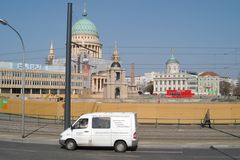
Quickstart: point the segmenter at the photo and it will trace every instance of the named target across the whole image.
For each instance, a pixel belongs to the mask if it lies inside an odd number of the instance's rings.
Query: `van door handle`
[[[83,132],[88,133],[90,131],[85,131]]]

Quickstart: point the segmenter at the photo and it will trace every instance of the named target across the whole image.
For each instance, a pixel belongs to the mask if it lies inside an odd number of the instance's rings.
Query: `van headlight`
[[[60,139],[62,139],[63,135],[61,133],[60,135]]]

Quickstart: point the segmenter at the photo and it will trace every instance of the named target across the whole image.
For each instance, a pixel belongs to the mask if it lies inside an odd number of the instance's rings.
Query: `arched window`
[[[121,89],[117,88],[115,90],[115,99],[119,99],[120,97],[120,90]]]

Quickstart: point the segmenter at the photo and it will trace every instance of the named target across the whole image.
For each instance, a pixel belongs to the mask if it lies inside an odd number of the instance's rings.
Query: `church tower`
[[[107,81],[104,85],[104,98],[117,99],[123,99],[128,97],[128,85],[125,81],[125,77],[126,75],[125,70],[121,68],[121,64],[119,62],[119,56],[117,48],[117,46],[116,45],[113,54],[113,62],[110,67],[110,68],[107,72]]]
[[[55,52],[52,41],[51,40],[50,50],[49,51],[47,63],[49,65],[51,65],[53,61],[55,58]]]
[[[175,58],[173,54],[174,54],[175,50],[174,48],[171,48],[171,56],[169,60],[168,58],[168,61],[166,63],[166,73],[171,74],[176,74],[180,72],[179,61]]]

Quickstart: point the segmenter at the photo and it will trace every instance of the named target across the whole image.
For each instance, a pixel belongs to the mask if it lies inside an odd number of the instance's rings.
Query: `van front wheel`
[[[115,152],[125,152],[127,150],[127,146],[125,142],[123,141],[117,141],[114,146]]]
[[[73,140],[71,139],[66,141],[66,145],[65,145],[67,150],[75,150],[77,145],[76,146],[76,142]]]

